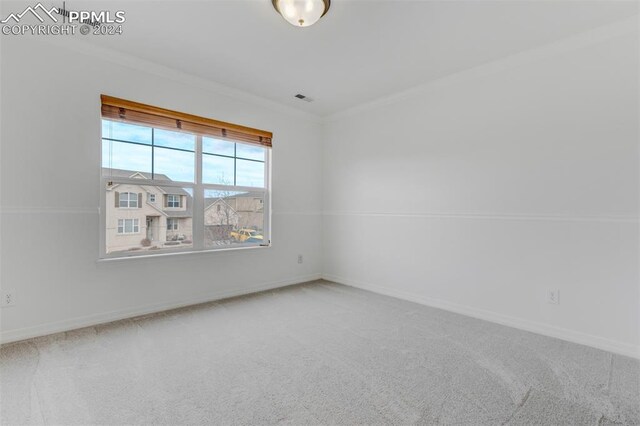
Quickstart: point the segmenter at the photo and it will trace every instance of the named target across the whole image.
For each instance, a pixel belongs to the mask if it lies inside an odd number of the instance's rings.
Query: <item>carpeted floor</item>
[[[0,348],[1,424],[155,424],[350,424],[530,424],[561,425],[640,424],[640,363],[632,359],[375,294],[321,281],[31,340]]]

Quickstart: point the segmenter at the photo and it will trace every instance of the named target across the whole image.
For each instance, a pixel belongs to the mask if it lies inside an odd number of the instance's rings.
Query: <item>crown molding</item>
[[[89,56],[99,58],[123,66],[195,87],[205,89],[223,96],[267,108],[317,124],[330,123],[426,94],[436,89],[475,79],[575,50],[638,31],[640,15],[631,17],[573,35],[547,44],[510,55],[506,57],[449,74],[417,86],[327,115],[319,115],[311,113],[201,77],[109,48],[94,45],[80,39],[69,37],[30,37],[29,40],[35,40]]]

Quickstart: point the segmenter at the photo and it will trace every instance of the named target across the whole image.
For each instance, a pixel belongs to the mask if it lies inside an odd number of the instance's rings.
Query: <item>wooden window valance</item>
[[[102,117],[110,120],[123,121],[171,130],[187,132],[258,145],[272,148],[272,133],[266,131],[179,112],[104,95],[101,95],[102,107]]]

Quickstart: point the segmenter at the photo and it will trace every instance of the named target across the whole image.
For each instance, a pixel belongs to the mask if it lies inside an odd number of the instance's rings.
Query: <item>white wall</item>
[[[0,287],[14,290],[18,306],[1,309],[1,338],[4,342],[137,314],[317,278],[321,272],[329,279],[628,354],[639,354],[638,223],[638,34],[624,25],[591,33],[442,79],[425,87],[336,116],[323,125],[308,116],[143,61],[61,40],[53,45],[25,37],[2,37],[0,97],[1,254]],[[273,249],[100,262],[98,258],[99,136],[99,96],[103,93],[273,131]],[[560,306],[545,303],[546,289],[560,289]],[[297,253],[305,254],[305,264],[297,265]]]
[[[27,37],[2,37],[1,56],[1,141],[2,267],[0,276],[2,288],[15,290],[16,306],[1,309],[2,341],[8,341],[149,311],[318,278],[320,273],[321,179],[320,123],[309,117],[253,98],[223,94],[227,90],[187,76],[111,52],[89,49],[66,38],[53,45]],[[273,131],[273,248],[221,253],[208,253],[98,263],[99,217],[100,93]],[[297,253],[303,254],[305,263],[297,264]]]
[[[416,90],[333,117],[327,125],[324,146],[324,276],[329,279],[628,354],[639,354],[638,223],[638,43],[637,22],[625,22],[455,75]],[[546,289],[560,289],[560,305],[546,304]]]

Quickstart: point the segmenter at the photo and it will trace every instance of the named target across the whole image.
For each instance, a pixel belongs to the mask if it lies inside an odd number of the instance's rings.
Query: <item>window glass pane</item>
[[[192,227],[193,189],[145,185],[141,184],[118,183],[106,187],[105,219],[106,223],[105,237],[106,243],[106,253],[128,252],[137,251],[153,253],[192,247],[193,231]],[[137,206],[138,200],[138,194],[158,191],[158,187],[165,192],[172,191],[179,207],[169,208],[165,205],[164,195],[156,197],[156,203],[151,203],[143,196],[141,206],[137,208],[124,208],[116,207],[121,199]]]
[[[168,180],[186,182],[194,182],[195,176],[195,154],[190,152],[186,152],[163,148],[154,148],[154,179],[161,180]]]
[[[104,176],[125,177],[134,177],[134,172],[141,172],[148,175],[147,178],[150,178],[151,168],[151,146],[138,145],[126,143],[103,140],[102,148],[102,164]]]
[[[265,155],[266,149],[262,147],[255,145],[250,145],[238,143],[236,147],[236,155],[238,158],[242,158],[258,160],[263,161],[265,160]]]
[[[207,137],[203,137],[202,143],[203,145],[203,152],[205,153],[223,155],[230,156],[234,156],[235,152],[235,143],[223,140],[216,139]]]
[[[134,208],[138,207],[138,194],[136,193],[131,193],[125,192],[123,193],[119,193],[118,202],[119,200],[119,207],[124,208]]]
[[[111,136],[111,121],[105,120],[103,118],[102,123],[102,137],[105,138],[110,138]]]
[[[168,196],[167,194],[167,205],[165,205],[169,208],[177,208],[181,207],[181,198],[183,198],[179,195],[173,195],[169,194]],[[174,190],[172,189],[171,189],[169,190]]]
[[[154,129],[154,145],[157,146],[169,147],[187,150],[191,151],[195,151],[195,135],[186,133],[170,131],[161,129]]]
[[[215,184],[234,185],[234,158],[229,158],[203,154],[202,162],[203,166],[202,174],[204,183]]]
[[[205,247],[209,248],[227,245],[257,245],[267,243],[264,238],[264,193],[257,193],[211,190],[205,190],[205,210],[204,214],[205,226]]]
[[[151,128],[149,127],[142,126],[115,121],[103,120],[102,125],[102,138],[116,139],[120,140],[147,144],[151,144],[152,136]]]
[[[264,187],[264,163],[260,162],[243,160],[238,159],[236,162],[236,185],[239,186],[260,187]]]

